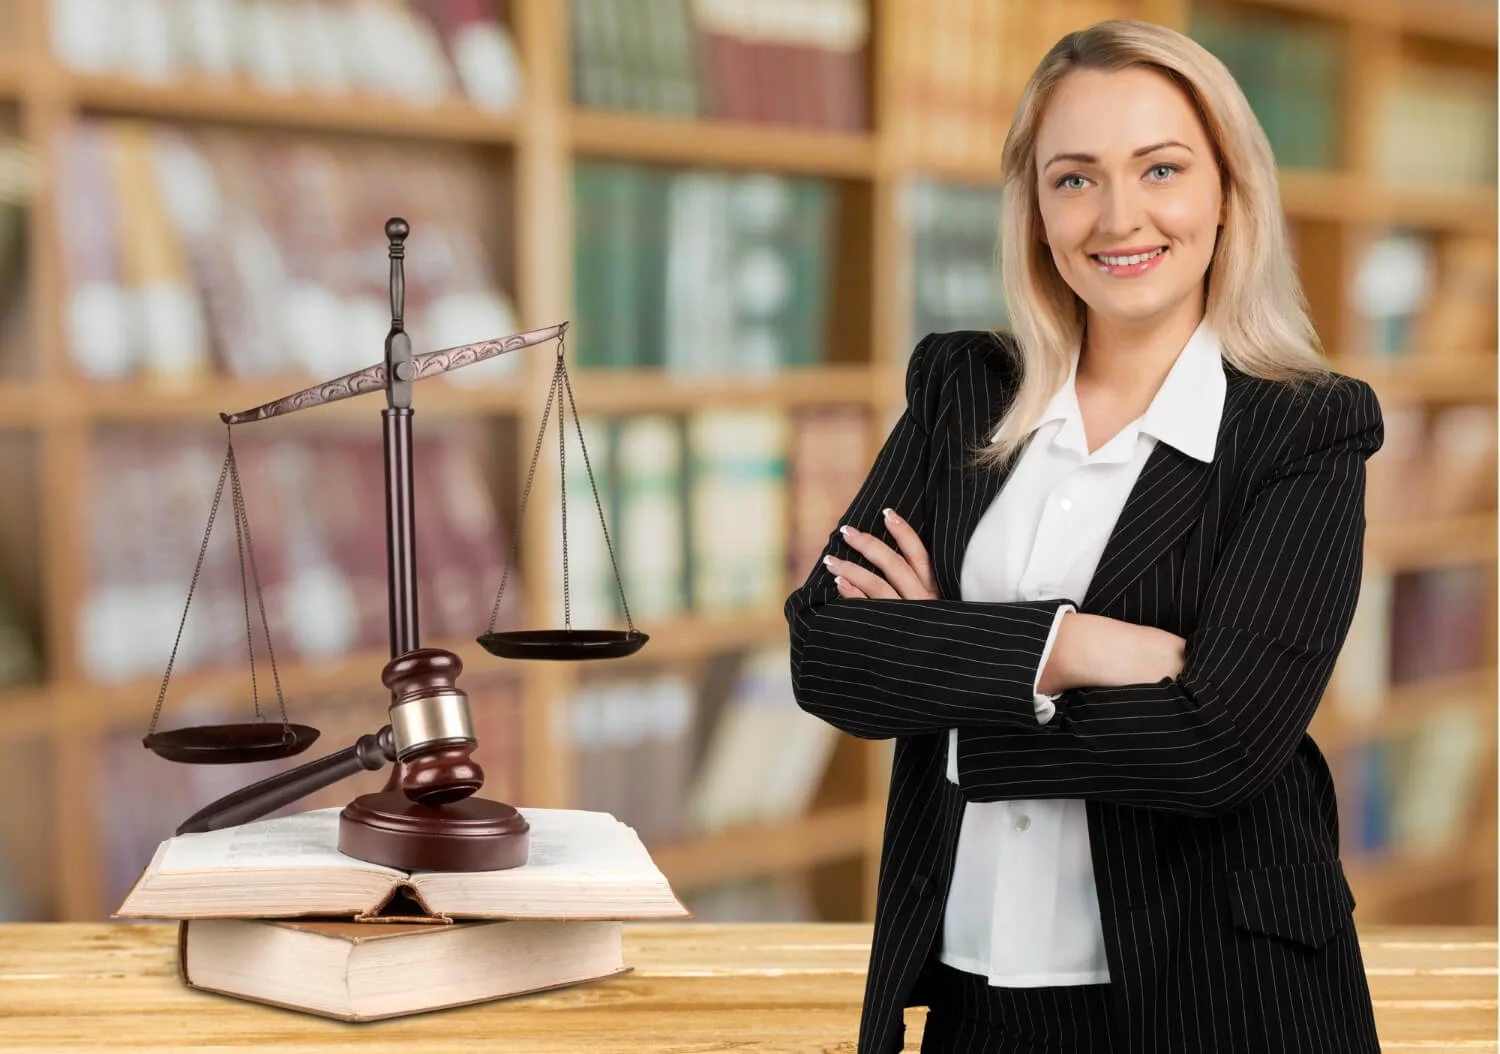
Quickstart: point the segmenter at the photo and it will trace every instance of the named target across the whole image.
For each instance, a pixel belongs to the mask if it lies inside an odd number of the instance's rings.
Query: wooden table
[[[413,1050],[504,1051],[514,1054],[577,1054],[581,1051],[638,1052],[853,1052],[871,929],[865,924],[712,925],[692,923],[634,924],[626,927],[626,955],[633,972],[577,988],[369,1024],[347,1024],[183,988],[176,975],[173,924],[0,924],[0,1051],[316,1051],[355,1050],[410,1054]],[[1395,929],[1372,926],[1361,930],[1384,1052],[1495,1052],[1496,1040],[1496,928]],[[925,1009],[908,1010],[908,1051],[919,1048]]]

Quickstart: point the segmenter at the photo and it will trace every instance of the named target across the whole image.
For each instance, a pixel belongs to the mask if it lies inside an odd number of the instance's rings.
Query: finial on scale
[[[391,328],[386,340],[386,354],[388,406],[392,408],[409,408],[411,404],[411,383],[415,378],[410,337],[404,330],[404,242],[410,231],[409,224],[402,217],[392,217],[386,222],[385,231],[389,241],[391,318]]]

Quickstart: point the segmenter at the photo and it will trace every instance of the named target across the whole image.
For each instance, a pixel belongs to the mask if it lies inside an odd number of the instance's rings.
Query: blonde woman
[[[1381,407],[1366,383],[1330,372],[1316,345],[1287,248],[1272,152],[1243,95],[1221,63],[1189,39],[1161,26],[1114,20],[1066,36],[1043,59],[1024,92],[1004,149],[1003,285],[1014,333],[935,333],[915,347],[907,373],[907,404],[822,561],[786,603],[796,695],[803,709],[858,737],[896,740],[875,925],[858,1050],[869,1054],[903,1048],[903,1006],[928,1006],[922,1051],[1318,1054],[1380,1050],[1339,847],[1335,790],[1324,757],[1306,733],[1350,624],[1361,580],[1365,461],[1383,442]]]

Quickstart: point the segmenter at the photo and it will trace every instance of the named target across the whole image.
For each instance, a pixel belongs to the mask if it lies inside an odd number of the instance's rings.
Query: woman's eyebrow
[[[1044,169],[1059,161],[1072,161],[1080,163],[1094,164],[1098,163],[1098,156],[1085,153],[1060,153],[1055,155],[1044,164]],[[1166,140],[1137,149],[1132,153],[1131,157],[1139,157],[1167,147],[1174,146],[1184,149],[1190,153],[1193,151],[1186,144],[1176,140]]]

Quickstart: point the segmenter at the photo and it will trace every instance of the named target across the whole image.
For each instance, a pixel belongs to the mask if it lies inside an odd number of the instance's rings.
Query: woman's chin
[[[1091,314],[1098,321],[1109,324],[1142,325],[1163,320],[1171,316],[1181,299],[1162,295],[1160,291],[1142,289],[1137,295],[1121,295],[1117,292],[1107,296],[1096,296],[1091,300],[1086,300]]]

